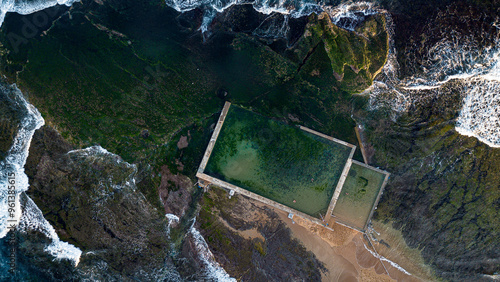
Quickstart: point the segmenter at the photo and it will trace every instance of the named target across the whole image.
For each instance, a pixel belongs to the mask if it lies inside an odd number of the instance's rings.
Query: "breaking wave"
[[[8,226],[12,223],[17,226],[21,216],[20,195],[27,190],[29,185],[27,176],[24,172],[24,165],[25,165],[31,140],[35,130],[43,126],[44,121],[37,109],[26,102],[21,93],[15,86],[6,87],[2,85],[0,88],[0,93],[2,100],[21,116],[18,127],[17,133],[10,148],[7,152],[4,160],[0,161],[0,238],[3,238],[8,232]],[[15,187],[15,198],[12,204],[15,210],[9,213],[9,194],[9,187]],[[9,186],[9,175],[14,177],[12,181],[13,186]]]
[[[0,238],[5,237],[9,231],[9,227],[13,225],[17,227],[19,231],[25,232],[30,231],[37,231],[42,233],[52,240],[51,244],[44,249],[59,259],[71,259],[76,266],[80,260],[81,251],[72,245],[61,241],[53,228],[36,205],[25,193],[29,186],[28,177],[23,170],[29,153],[29,149],[32,138],[35,131],[44,125],[44,120],[38,110],[32,105],[27,102],[20,91],[15,85],[8,87],[2,85],[0,88],[1,99],[21,116],[16,136],[14,137],[13,144],[7,152],[5,159],[0,162]],[[14,201],[11,201],[12,194],[9,194],[9,176],[15,174],[14,182],[15,192]],[[15,211],[9,211],[9,204],[14,205]]]
[[[19,223],[18,229],[23,232],[32,231],[37,231],[43,234],[47,237],[52,240],[51,244],[45,247],[44,250],[52,255],[57,259],[68,259],[74,262],[75,267],[79,263],[82,252],[80,249],[70,244],[60,240],[55,230],[44,217],[40,209],[36,205],[31,198],[27,196],[23,206],[24,207],[22,216]]]
[[[217,14],[222,12],[233,5],[240,5],[249,4],[258,12],[269,16],[254,32],[254,34],[265,37],[271,37],[280,38],[285,37],[288,30],[288,22],[290,18],[298,18],[316,13],[327,12],[332,19],[333,23],[342,28],[352,30],[369,15],[379,13],[379,10],[374,8],[373,3],[363,2],[354,3],[350,2],[334,7],[323,4],[314,0],[284,0],[280,1],[268,0],[169,0],[165,0],[167,5],[173,8],[179,12],[186,12],[198,8],[204,10],[204,17],[200,29],[203,34],[207,32],[212,21]]]
[[[192,236],[195,246],[196,250],[198,253],[199,258],[203,263],[205,267],[204,272],[205,274],[204,281],[211,281],[232,282],[236,282],[237,280],[230,277],[228,273],[223,269],[215,259],[212,252],[210,250],[208,245],[203,237],[193,224],[188,234]]]
[[[323,8],[329,15],[332,21],[332,23],[339,27],[343,28],[350,31],[354,31],[357,25],[364,21],[368,16],[386,12],[387,11],[375,8],[374,3],[364,2],[360,2],[358,3],[347,3],[341,4],[337,6],[323,6]]]
[[[27,0],[8,0],[0,2],[0,27],[4,20],[6,13],[11,12],[15,12],[19,14],[25,15],[40,11],[45,9],[51,7],[58,5],[63,5],[70,6],[74,3],[79,1],[77,0],[37,0],[33,1]]]
[[[168,221],[167,228],[167,236],[171,237],[170,236],[170,229],[174,223],[175,224],[178,223],[180,219],[179,218],[179,217],[173,214],[166,214],[166,217]]]
[[[81,171],[87,171],[94,179],[98,179],[98,185],[101,189],[97,191],[96,190],[98,199],[102,199],[109,195],[109,193],[115,190],[120,190],[127,187],[134,191],[136,190],[136,176],[138,170],[136,164],[131,164],[125,161],[120,156],[110,152],[98,145],[86,148],[74,150],[67,152],[67,154],[70,158],[72,167],[77,168]]]
[[[387,106],[392,109],[394,119],[401,113],[406,112],[415,101],[427,96],[431,91],[440,95],[440,90],[452,81],[461,87],[459,92],[463,93],[462,106],[457,119],[455,128],[460,134],[474,137],[491,147],[500,147],[500,57],[499,40],[491,46],[485,47],[478,46],[472,38],[464,38],[458,35],[453,35],[448,38],[443,39],[430,48],[425,60],[422,64],[422,72],[400,80],[397,76],[399,66],[396,59],[396,51],[392,42],[389,56],[380,76],[375,80],[373,85],[363,93],[370,94],[370,107],[375,108],[382,106]],[[393,39],[393,33],[389,32],[390,36]],[[394,30],[388,27],[389,31]]]

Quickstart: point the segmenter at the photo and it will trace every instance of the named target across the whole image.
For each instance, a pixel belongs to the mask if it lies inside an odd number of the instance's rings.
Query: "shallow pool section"
[[[364,230],[383,187],[388,173],[367,166],[359,162],[353,161],[337,202],[333,211],[333,215],[335,216],[337,221],[347,224],[360,230]]]
[[[205,168],[204,173],[262,196],[314,217],[319,218],[325,215],[340,177],[354,147],[350,147],[345,145],[305,131],[297,127],[267,118],[236,106],[232,105],[229,109],[226,117],[212,152]]]

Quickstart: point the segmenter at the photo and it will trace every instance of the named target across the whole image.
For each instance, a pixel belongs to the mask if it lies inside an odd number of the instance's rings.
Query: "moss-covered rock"
[[[296,60],[305,62],[314,50],[322,42],[322,46],[326,51],[330,60],[334,76],[338,82],[340,89],[352,93],[358,93],[370,86],[373,80],[385,63],[387,58],[389,45],[385,19],[383,15],[376,15],[370,17],[357,26],[354,32],[343,29],[333,24],[327,13],[317,15],[311,15],[303,36],[296,44],[291,56]]]

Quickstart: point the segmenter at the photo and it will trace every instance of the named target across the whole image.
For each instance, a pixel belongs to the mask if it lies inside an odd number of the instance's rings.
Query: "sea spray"
[[[28,156],[31,140],[35,131],[44,125],[44,121],[37,109],[30,104],[27,103],[19,89],[15,85],[9,86],[0,85],[0,92],[1,98],[4,102],[4,105],[8,105],[20,118],[17,133],[13,140],[12,145],[6,154],[5,159],[0,161],[0,238],[4,238],[8,231],[7,227],[11,224],[18,225],[21,214],[20,195],[27,190],[29,185],[27,176],[24,172],[24,166]],[[10,187],[14,187],[15,195],[15,202],[9,207]],[[16,177],[10,183],[9,175]],[[9,208],[15,209],[9,211]]]
[[[488,63],[493,62],[495,63],[490,69],[464,81],[464,91],[466,94],[455,128],[460,134],[475,137],[482,142],[492,147],[500,147],[500,50],[496,50],[495,55]]]
[[[5,237],[9,230],[9,226],[17,226],[17,229],[22,232],[33,231],[38,231],[45,235],[52,240],[51,244],[44,249],[59,259],[71,259],[76,266],[80,260],[81,251],[72,245],[61,241],[57,235],[53,227],[47,222],[39,208],[36,205],[25,193],[29,188],[28,177],[23,170],[29,153],[29,149],[32,138],[35,131],[44,125],[44,120],[38,110],[32,105],[27,102],[20,91],[15,85],[9,86],[0,85],[0,92],[1,98],[4,102],[4,105],[8,105],[20,118],[17,134],[14,138],[13,143],[9,150],[7,151],[5,159],[0,161],[0,238]],[[12,204],[9,197],[9,191],[15,191],[15,200]],[[15,181],[10,182],[9,175],[15,175]],[[14,184],[15,190],[9,190]]]
[[[339,27],[350,31],[354,31],[357,26],[362,22],[369,16],[386,12],[380,9],[375,8],[375,4],[368,2],[359,2],[357,3],[343,3],[337,6],[323,6],[324,10],[328,13],[331,19],[333,24]]]
[[[136,178],[138,170],[137,166],[124,161],[120,156],[110,152],[98,145],[87,147],[88,148],[73,150],[67,152],[72,167],[77,167],[82,171],[87,171],[92,174],[95,178],[99,180],[98,185],[101,189],[98,190],[96,196],[101,198],[109,196],[110,191],[120,190],[127,186],[134,192],[136,189]],[[115,167],[120,169],[107,169],[105,168]],[[101,168],[97,170],[96,168]]]
[[[166,214],[166,217],[168,221],[167,230],[167,236],[170,237],[170,230],[172,226],[172,224],[177,223],[180,221],[179,217],[173,214]]]

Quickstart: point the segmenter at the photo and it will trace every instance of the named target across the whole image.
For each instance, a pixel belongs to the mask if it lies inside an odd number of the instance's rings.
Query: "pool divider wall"
[[[204,155],[199,167],[198,172],[199,173],[203,173],[214,147],[219,134],[226,117],[229,109],[231,105],[231,103],[226,101],[218,121],[211,138]]]
[[[200,165],[196,177],[199,179],[223,188],[231,190],[276,208],[309,220],[314,223],[324,226],[333,231],[330,227],[325,226],[332,216],[333,211],[342,189],[348,173],[353,163],[376,171],[385,174],[386,176],[363,230],[361,230],[345,222],[337,221],[341,224],[353,229],[364,232],[371,218],[378,203],[389,178],[390,173],[357,161],[352,159],[356,146],[341,140],[332,137],[300,125],[300,129],[351,148],[350,154],[347,160],[340,178],[338,182],[326,214],[323,221],[304,213],[274,201],[229,183],[205,174],[204,171],[212,152],[228,112],[231,105],[231,102],[225,102],[224,106]]]
[[[332,214],[334,208],[339,197],[344,183],[350,168],[351,164],[352,158],[355,152],[356,146],[352,144],[346,142],[324,134],[308,128],[303,126],[299,126],[300,129],[310,133],[335,142],[345,146],[351,148],[350,154],[347,160],[340,178],[338,182],[326,213],[324,220],[328,222]]]
[[[390,175],[390,173],[386,171],[370,166],[364,163],[353,160],[354,163],[358,165],[378,172],[382,174],[385,174],[385,178],[383,183],[382,184],[379,192],[371,210],[367,220],[363,228],[362,232],[364,232],[366,229],[371,219],[381,197],[383,193],[383,191],[389,179]]]
[[[383,191],[389,179],[390,175],[390,173],[386,171],[376,168],[361,162],[355,160],[351,160],[351,165],[353,163],[360,166],[370,169],[385,175],[385,177],[384,181],[381,186],[380,190],[375,201],[368,217],[362,229],[358,229],[360,228],[354,226],[347,222],[337,218],[335,216],[333,213],[333,208],[330,214],[332,216],[335,218],[335,222],[348,227],[352,229],[357,230],[364,233],[369,223],[370,222],[374,212],[383,193]]]
[[[350,156],[345,165],[340,178],[338,182],[335,190],[329,205],[327,212],[325,216],[325,220],[328,221],[332,215],[335,206],[342,190],[343,186],[352,164],[352,156]]]

